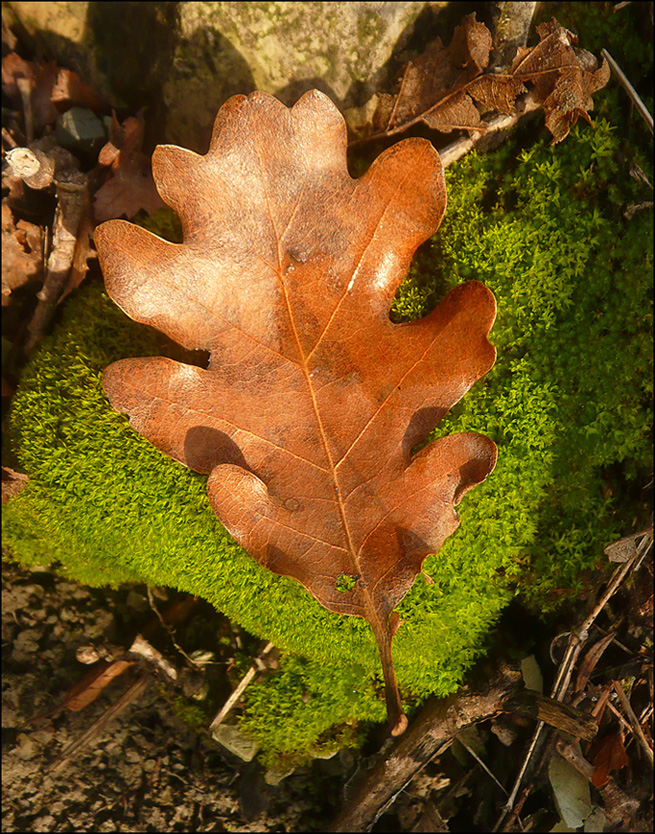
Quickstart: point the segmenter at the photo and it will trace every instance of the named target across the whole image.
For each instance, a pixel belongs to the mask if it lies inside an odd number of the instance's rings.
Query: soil
[[[82,830],[122,832],[169,831],[293,832],[325,830],[347,800],[348,788],[384,750],[377,727],[359,752],[344,750],[330,760],[315,760],[271,786],[258,759],[245,763],[213,740],[205,728],[258,650],[259,643],[205,603],[161,589],[132,585],[113,590],[85,588],[43,568],[29,569],[6,562],[3,572],[3,758],[3,830],[39,832]],[[508,715],[480,724],[458,737],[449,750],[423,768],[375,824],[372,831],[483,831],[492,829],[520,766],[534,728],[534,720]],[[633,681],[631,702],[641,715],[652,714],[652,555],[600,616],[594,642],[605,632],[617,629],[617,641],[606,652],[585,691],[592,700],[610,681]],[[584,830],[652,831],[652,770],[632,733],[625,734],[628,766],[620,765],[607,788],[590,790],[591,806],[598,819]],[[521,605],[511,604],[497,627],[495,645],[479,671],[488,676],[498,664],[497,653],[525,655],[528,636],[548,692],[555,669],[548,656],[558,649],[552,635],[570,631],[582,618],[583,604],[549,624],[528,615]],[[98,654],[124,652],[138,633],[145,633],[181,675],[176,685],[151,661],[138,662],[111,682],[93,702],[76,712],[63,705],[73,687],[85,678],[89,668],[80,661]],[[557,830],[559,816],[547,767],[534,783],[515,830]],[[86,731],[144,674],[150,682],[138,698],[57,769],[63,751]],[[203,674],[183,674],[187,664],[177,646],[205,648],[213,640],[215,663]],[[151,609],[189,609],[190,602],[204,607],[174,629],[175,641],[159,625]],[[197,701],[207,719],[194,728],[180,718],[179,703],[191,704],[207,691],[206,702]],[[608,737],[620,727],[610,714],[598,735]]]
[[[146,690],[102,731],[89,745],[79,751],[59,771],[47,771],[64,749],[90,727],[137,679],[141,670],[133,668],[113,681],[94,702],[77,713],[65,708],[44,716],[62,703],[71,687],[83,679],[88,669],[75,658],[79,648],[106,646],[133,628],[132,622],[151,620],[151,611],[145,611],[143,586],[124,586],[117,590],[86,588],[41,569],[32,570],[6,563],[3,572],[3,729],[2,758],[4,831],[186,831],[298,831],[322,828],[338,803],[343,765],[353,764],[347,752],[330,761],[316,761],[273,787],[265,783],[262,767],[256,762],[244,763],[215,743],[207,733],[193,730],[176,715],[168,699],[162,696],[163,685],[154,675]],[[222,616],[216,613],[216,625],[221,625]]]

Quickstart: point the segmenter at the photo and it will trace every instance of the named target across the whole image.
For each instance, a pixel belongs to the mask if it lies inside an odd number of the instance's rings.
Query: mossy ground
[[[582,125],[555,149],[518,131],[513,142],[482,158],[472,153],[447,171],[449,206],[440,234],[421,248],[391,311],[395,321],[410,320],[428,311],[452,286],[469,279],[482,280],[496,295],[500,312],[491,337],[498,351],[498,363],[437,428],[433,436],[469,429],[489,434],[499,446],[499,463],[493,475],[465,498],[460,508],[462,526],[424,566],[434,585],[420,577],[399,608],[403,623],[395,639],[394,653],[401,690],[409,702],[454,691],[480,651],[498,614],[518,590],[537,610],[551,609],[564,595],[577,593],[608,542],[626,530],[621,491],[631,488],[650,465],[652,373],[652,213],[643,210],[626,219],[626,205],[644,199],[640,184],[629,176],[629,164],[637,163],[653,181],[649,159],[633,148],[627,152],[619,131],[601,116],[593,129]],[[155,332],[131,322],[107,299],[100,284],[91,282],[68,301],[61,322],[26,367],[9,416],[11,453],[31,482],[3,513],[3,533],[8,555],[27,564],[55,563],[67,575],[94,586],[137,580],[166,585],[204,597],[253,634],[274,642],[284,652],[280,672],[250,688],[242,727],[261,742],[269,756],[294,756],[356,741],[358,723],[384,719],[377,651],[366,622],[325,612],[297,583],[265,572],[236,545],[210,511],[203,478],[160,454],[109,407],[100,387],[101,372],[111,361],[129,356],[182,354]],[[598,108],[608,118],[616,113],[615,99]]]

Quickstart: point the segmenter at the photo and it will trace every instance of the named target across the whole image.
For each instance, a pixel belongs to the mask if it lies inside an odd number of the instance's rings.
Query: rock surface
[[[157,138],[205,153],[216,111],[229,96],[258,89],[276,95],[288,106],[314,86],[329,95],[342,110],[363,105],[377,88],[394,81],[385,70],[390,59],[402,49],[420,12],[446,3],[404,2],[229,2],[143,3],[124,4],[76,2],[11,2],[4,4],[23,36],[59,64],[75,70],[115,107],[135,110],[148,105],[150,120],[156,122],[160,131]]]

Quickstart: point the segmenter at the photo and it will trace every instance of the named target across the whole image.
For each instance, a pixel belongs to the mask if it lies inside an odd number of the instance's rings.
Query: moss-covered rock
[[[420,577],[399,608],[403,622],[395,640],[394,653],[401,690],[409,701],[453,692],[483,646],[488,630],[518,587],[542,610],[579,585],[582,570],[591,567],[623,523],[605,478],[608,467],[621,464],[624,479],[631,479],[650,461],[651,324],[652,220],[644,211],[627,220],[621,212],[635,182],[626,177],[616,185],[617,132],[601,120],[595,130],[575,129],[566,143],[553,150],[542,143],[512,159],[513,147],[484,158],[472,154],[448,171],[449,210],[439,235],[422,248],[394,305],[395,320],[411,319],[429,309],[451,286],[471,278],[484,281],[496,294],[500,314],[491,336],[498,350],[498,363],[437,428],[434,437],[460,430],[482,431],[499,445],[499,463],[491,478],[465,498],[460,508],[462,526],[424,566],[434,585]],[[68,301],[61,324],[26,366],[10,415],[11,446],[18,466],[30,475],[30,484],[3,512],[3,532],[8,554],[26,564],[55,563],[68,575],[91,585],[137,580],[172,586],[203,597],[255,635],[272,641],[284,651],[281,672],[251,689],[243,725],[270,752],[288,756],[356,740],[356,722],[384,719],[377,652],[367,623],[327,612],[295,582],[267,573],[234,543],[209,508],[204,479],[164,456],[129,428],[125,417],[112,411],[99,385],[103,368],[120,357],[163,354],[180,357],[179,350],[150,329],[131,322],[108,299],[99,283],[90,283]]]

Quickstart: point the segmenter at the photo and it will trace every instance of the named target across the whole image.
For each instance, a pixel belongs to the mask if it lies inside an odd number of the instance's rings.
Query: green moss
[[[185,698],[178,695],[172,696],[168,688],[162,685],[157,687],[160,694],[164,699],[168,701],[173,711],[178,718],[191,729],[197,732],[203,732],[212,718],[200,706],[191,703]]]
[[[250,632],[330,669],[331,676],[347,678],[355,668],[360,701],[347,695],[340,712],[354,721],[362,715],[359,702],[369,700],[366,715],[379,713],[384,704],[374,686],[380,670],[376,647],[369,627],[363,620],[330,614],[296,583],[263,570],[235,544],[210,510],[205,491],[205,479],[166,457],[130,429],[125,417],[112,411],[101,390],[101,372],[112,360],[131,355],[181,354],[152,330],[129,321],[108,299],[101,285],[90,283],[68,301],[62,322],[26,366],[10,414],[10,441],[17,466],[30,475],[28,487],[3,512],[3,536],[7,555],[29,564],[58,563],[62,573],[93,586],[138,580],[171,586],[204,597]],[[511,594],[503,584],[488,588],[489,565],[471,566],[471,582],[457,614],[438,584],[419,593],[421,601],[394,640],[398,679],[407,697],[453,691],[475,655],[481,636]],[[322,714],[324,720],[339,712],[332,709]],[[450,582],[449,566],[441,581]]]
[[[434,437],[464,429],[485,432],[499,445],[499,463],[491,478],[465,498],[460,508],[462,526],[425,565],[433,585],[420,576],[399,608],[403,622],[393,646],[401,692],[409,702],[453,692],[484,647],[486,636],[509,599],[519,589],[541,611],[580,587],[581,577],[624,524],[607,482],[608,469],[617,466],[628,485],[650,461],[652,218],[644,211],[627,220],[622,210],[638,194],[639,184],[627,175],[617,132],[601,118],[594,129],[580,128],[553,150],[545,139],[522,153],[515,143],[483,158],[471,154],[447,172],[449,207],[440,234],[422,248],[394,304],[393,317],[401,321],[420,315],[459,282],[473,278],[485,282],[496,294],[500,312],[491,336],[499,352],[496,366],[439,425]],[[126,418],[111,411],[99,385],[103,368],[120,357],[181,353],[153,331],[131,322],[108,300],[100,285],[90,283],[67,302],[61,324],[26,366],[9,418],[10,444],[17,466],[30,475],[30,484],[3,512],[3,535],[9,555],[27,564],[56,562],[67,575],[94,586],[138,579],[200,595],[256,636],[273,641],[284,652],[280,672],[249,688],[243,727],[264,746],[269,763],[278,756],[289,760],[358,740],[358,725],[383,719],[379,659],[366,622],[328,613],[295,582],[267,573],[236,545],[209,509],[204,478],[168,459],[128,427]]]
[[[338,676],[333,665],[294,655],[281,658],[280,671],[269,679],[249,687],[246,716],[241,720],[241,729],[265,745],[265,763],[271,766],[299,763],[308,756],[327,756],[345,746],[357,746],[361,741],[360,722],[380,722],[385,720],[385,708],[380,685],[372,679],[366,668],[353,664],[340,666]]]

